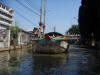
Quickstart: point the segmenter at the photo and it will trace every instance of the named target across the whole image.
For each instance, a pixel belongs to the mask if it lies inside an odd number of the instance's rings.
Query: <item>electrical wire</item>
[[[28,22],[34,25],[34,26],[38,26],[35,24],[27,18],[23,16],[23,15],[16,11],[14,12],[21,17]]]
[[[36,12],[34,11],[30,8],[26,6],[21,2],[18,0],[15,1],[20,4],[20,5],[24,7],[31,12],[38,16],[41,16]]]
[[[31,4],[31,2],[27,0],[24,0],[27,5],[29,5],[33,10],[33,8],[38,12],[40,11],[38,9],[33,7]]]

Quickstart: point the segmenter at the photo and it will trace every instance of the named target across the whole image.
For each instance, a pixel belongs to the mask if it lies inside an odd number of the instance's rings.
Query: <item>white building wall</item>
[[[19,32],[18,35],[18,45],[27,45],[29,42],[29,36],[31,35],[28,34],[23,32]]]
[[[12,18],[13,16],[11,11],[13,11],[11,9],[4,5],[0,3],[0,48],[3,48],[11,46],[10,45],[10,28],[12,24],[12,20],[13,22]]]

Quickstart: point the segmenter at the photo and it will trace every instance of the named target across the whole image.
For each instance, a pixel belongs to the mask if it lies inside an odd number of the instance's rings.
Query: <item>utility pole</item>
[[[40,33],[39,31],[41,37],[41,28],[43,24],[42,21],[42,12],[43,4],[43,0],[41,0],[41,4],[40,13],[40,24],[39,22],[40,29]]]
[[[56,32],[56,27],[54,25],[54,32]]]
[[[43,30],[43,36],[45,32],[45,31],[46,19],[46,0],[44,0],[44,19]]]

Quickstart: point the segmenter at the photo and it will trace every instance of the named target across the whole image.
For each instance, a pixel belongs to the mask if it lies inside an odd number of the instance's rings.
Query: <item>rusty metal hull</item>
[[[45,40],[43,41],[39,41],[35,43],[34,42],[33,48],[33,52],[36,53],[40,53],[53,54],[63,53],[68,51],[68,48],[69,44],[67,42],[63,41],[55,41],[49,40]]]

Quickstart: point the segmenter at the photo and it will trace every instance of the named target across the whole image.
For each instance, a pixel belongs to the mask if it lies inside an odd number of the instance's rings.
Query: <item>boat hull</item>
[[[54,54],[63,53],[68,51],[68,48],[69,44],[65,41],[56,41],[48,40],[44,40],[42,41],[38,41],[35,43],[34,43],[33,47],[34,45],[33,50],[33,52],[36,53],[51,54]]]

